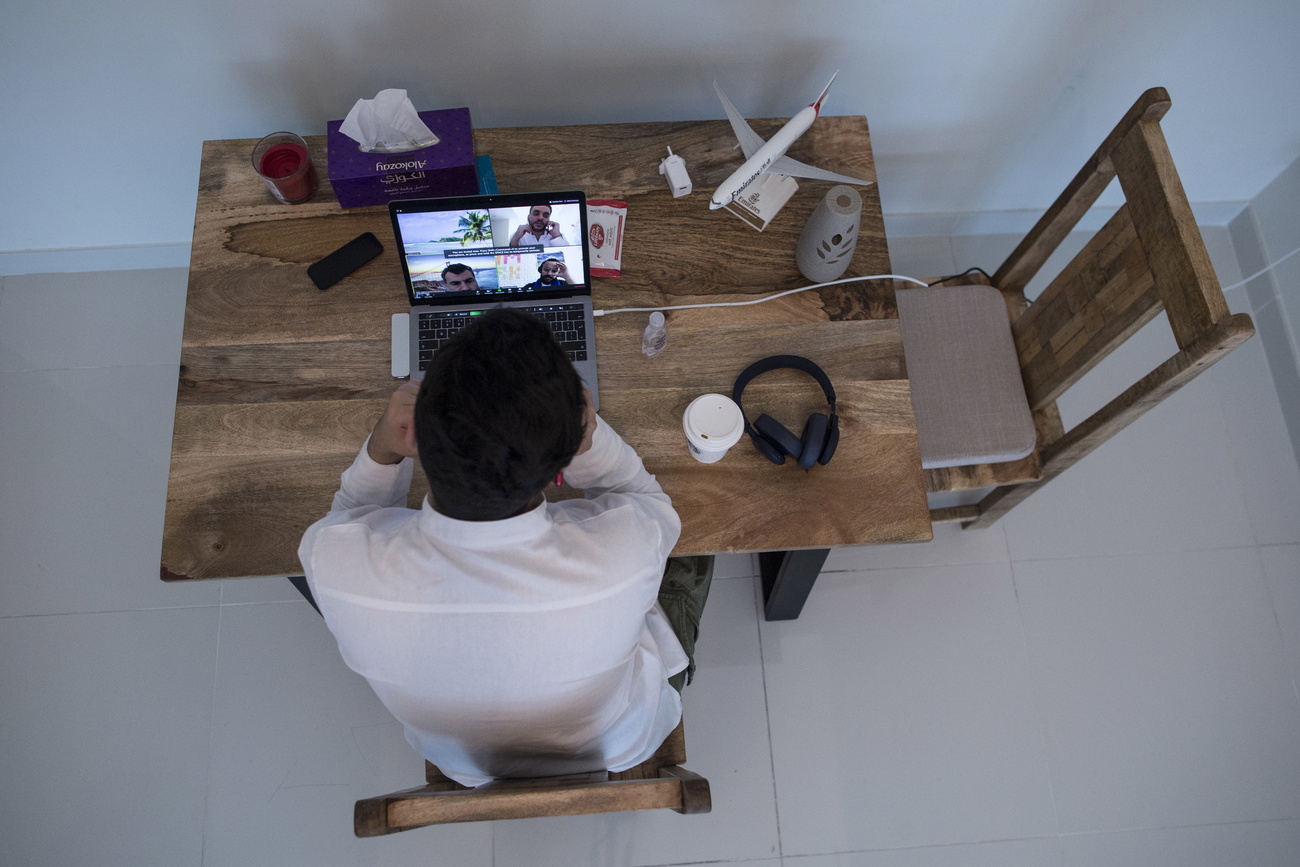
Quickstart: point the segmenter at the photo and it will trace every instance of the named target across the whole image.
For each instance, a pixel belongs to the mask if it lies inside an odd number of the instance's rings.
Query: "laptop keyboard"
[[[516,308],[534,316],[547,325],[571,361],[587,361],[588,347],[584,309],[581,303],[571,304],[547,304]],[[418,364],[421,371],[426,370],[435,352],[460,330],[482,315],[480,311],[422,311],[417,314],[419,330],[418,345]]]

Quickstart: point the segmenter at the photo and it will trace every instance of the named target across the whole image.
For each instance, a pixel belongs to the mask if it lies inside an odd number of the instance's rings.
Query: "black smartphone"
[[[319,290],[324,290],[338,282],[383,252],[383,247],[373,233],[366,232],[308,267],[307,274]]]

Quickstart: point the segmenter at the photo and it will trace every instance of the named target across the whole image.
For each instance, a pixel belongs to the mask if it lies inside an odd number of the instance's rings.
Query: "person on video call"
[[[564,246],[568,245],[560,230],[558,223],[551,221],[552,207],[548,204],[535,204],[529,206],[528,216],[523,224],[517,228],[509,241],[509,246],[516,247],[523,245]]]
[[[460,263],[454,263],[447,266],[440,274],[446,291],[456,292],[471,291],[477,291],[479,287],[474,270],[468,266]]]
[[[544,324],[516,310],[489,311],[438,351],[422,383],[400,386],[342,480],[329,513],[307,530],[298,550],[307,581],[346,664],[363,676],[403,726],[410,745],[452,779],[471,786],[499,777],[532,777],[631,768],[650,757],[681,718],[680,688],[691,679],[697,628],[712,577],[712,557],[667,558],[680,534],[680,521],[668,497],[632,448],[596,414],[577,374]],[[542,491],[562,469],[565,481],[585,491],[585,499],[546,502]],[[430,492],[416,511],[405,506],[417,455]]]
[[[553,288],[565,286],[572,282],[565,263],[555,258],[548,258],[539,264],[539,279],[529,284],[524,288]]]

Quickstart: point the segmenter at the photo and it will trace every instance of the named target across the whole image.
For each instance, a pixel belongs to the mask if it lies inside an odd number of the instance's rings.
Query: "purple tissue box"
[[[421,119],[441,141],[427,148],[397,153],[369,153],[361,151],[357,142],[339,131],[342,121],[329,121],[327,125],[328,176],[341,206],[347,208],[385,204],[394,199],[473,195],[479,192],[474,162],[472,125],[468,108],[418,112]]]

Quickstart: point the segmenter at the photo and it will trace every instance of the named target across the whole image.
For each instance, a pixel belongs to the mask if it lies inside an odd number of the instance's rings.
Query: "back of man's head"
[[[528,315],[507,308],[488,312],[437,352],[423,380],[415,412],[420,461],[428,478],[433,502],[440,513],[462,520],[496,520],[519,512],[574,456],[585,434],[585,408],[581,380],[546,326]]]

